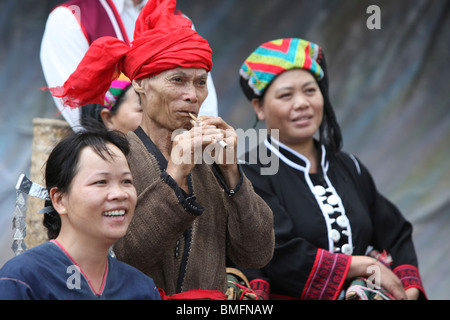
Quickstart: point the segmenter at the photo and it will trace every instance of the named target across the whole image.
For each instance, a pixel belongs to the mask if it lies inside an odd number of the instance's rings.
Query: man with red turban
[[[236,156],[236,131],[220,118],[206,116],[196,117],[208,93],[206,82],[207,76],[212,67],[212,51],[207,41],[191,29],[191,22],[183,16],[174,15],[176,0],[155,0],[147,2],[136,23],[134,40],[130,46],[119,40],[109,37],[100,38],[93,43],[78,67],[62,87],[50,89],[53,95],[61,97],[65,105],[75,108],[85,104],[102,102],[111,82],[122,72],[132,80],[133,88],[139,95],[143,111],[142,125],[135,131],[128,134],[131,150],[128,158],[138,196],[136,211],[127,233],[113,248],[118,258],[134,266],[153,278],[157,286],[163,289],[167,295],[182,294],[182,297],[224,298],[227,287],[226,270],[227,257],[238,266],[255,268],[265,266],[272,257],[274,242],[272,211],[255,192],[237,163]],[[226,148],[218,147],[221,140],[227,144]],[[120,209],[120,197],[116,199]]]
[[[49,15],[46,23],[41,45],[40,57],[43,71],[47,83],[50,87],[62,85],[76,68],[91,44],[97,39],[104,36],[112,36],[122,40],[129,45],[134,38],[134,29],[138,15],[148,0],[66,0],[54,8]],[[202,106],[200,114],[218,116],[217,97],[211,73],[209,73],[207,83],[209,94]],[[58,98],[54,98],[55,103],[61,114],[74,131],[80,129],[81,114],[79,109],[65,108]],[[181,11],[176,10],[176,14],[184,15]],[[193,23],[191,28],[195,29]]]

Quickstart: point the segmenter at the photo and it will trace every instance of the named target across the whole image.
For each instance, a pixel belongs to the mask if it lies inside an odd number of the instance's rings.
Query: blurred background
[[[219,115],[234,127],[246,130],[253,125],[255,117],[252,107],[241,92],[238,80],[238,71],[245,58],[261,43],[278,38],[299,37],[315,42],[324,48],[329,70],[331,100],[344,135],[344,151],[355,154],[371,171],[381,193],[394,202],[414,225],[414,239],[423,283],[430,299],[450,299],[450,88],[450,1],[446,0],[276,0],[179,0],[177,7],[193,20],[197,31],[208,40],[213,50],[213,76],[219,103]],[[39,90],[45,83],[39,58],[40,45],[47,17],[52,8],[63,1],[47,0],[0,0],[0,36],[3,41],[0,52],[0,268],[12,255],[12,215],[15,203],[15,185],[20,173],[28,173],[30,168],[33,131],[32,118],[61,119],[49,93]],[[370,5],[377,5],[381,11],[381,29],[369,29],[366,24],[372,13],[365,12]]]

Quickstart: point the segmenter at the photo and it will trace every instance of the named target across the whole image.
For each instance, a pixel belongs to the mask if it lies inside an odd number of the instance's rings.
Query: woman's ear
[[[100,114],[102,121],[106,127],[106,128],[110,130],[114,130],[113,117],[113,116],[108,108],[103,108],[100,113]]]
[[[51,189],[49,194],[52,202],[53,206],[57,212],[61,215],[61,214],[65,214],[67,213],[67,209],[65,203],[65,201],[63,193],[59,192],[57,187],[55,187]]]
[[[251,99],[251,103],[254,109],[257,116],[258,120],[263,121],[265,120],[265,115],[263,107],[260,99],[256,98]]]

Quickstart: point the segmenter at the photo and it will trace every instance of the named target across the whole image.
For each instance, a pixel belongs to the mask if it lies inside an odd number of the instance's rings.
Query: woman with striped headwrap
[[[245,61],[240,70],[240,83],[246,96],[250,100],[258,119],[264,121],[270,135],[256,150],[250,150],[245,156],[244,171],[252,182],[256,191],[270,206],[274,214],[274,224],[276,243],[273,260],[263,269],[245,270],[253,289],[266,299],[343,299],[349,281],[357,277],[369,277],[375,269],[383,290],[371,291],[370,283],[366,288],[359,283],[353,285],[345,297],[350,299],[379,298],[414,299],[425,296],[418,269],[417,259],[411,236],[412,226],[392,203],[378,193],[368,170],[354,156],[341,152],[342,136],[328,95],[328,78],[324,53],[317,44],[299,38],[288,38],[266,42],[257,48]],[[261,175],[262,169],[267,166],[260,156],[266,154],[279,159],[278,171],[267,175]],[[385,254],[376,256],[389,264],[390,268],[366,255],[370,248],[383,252],[388,251],[392,260]]]
[[[121,131],[125,134],[138,128],[142,120],[142,108],[139,101],[139,97],[133,88],[130,80],[125,76],[122,73],[117,80],[112,81],[111,85],[105,95],[103,104],[87,104],[81,108],[81,121],[82,127],[86,122],[89,123],[89,118],[93,118],[105,125],[107,129]]]

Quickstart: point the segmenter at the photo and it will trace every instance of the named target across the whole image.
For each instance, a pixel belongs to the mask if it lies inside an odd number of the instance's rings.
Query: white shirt
[[[47,21],[41,45],[40,56],[44,76],[49,87],[62,86],[64,83],[75,70],[89,48],[89,44],[74,14],[70,8],[62,6],[53,10],[50,14]],[[135,24],[140,11],[148,0],[143,0],[140,5],[134,6],[131,0],[112,0],[120,16],[130,42],[133,40]],[[208,115],[217,116],[217,97],[211,75],[210,73],[207,80],[209,94],[202,106],[199,115]],[[57,108],[65,119],[74,130],[78,130],[80,122],[80,109],[71,110],[70,107],[64,107],[59,98],[53,97]],[[98,0],[105,6],[106,0]],[[106,4],[106,8],[110,8]]]

